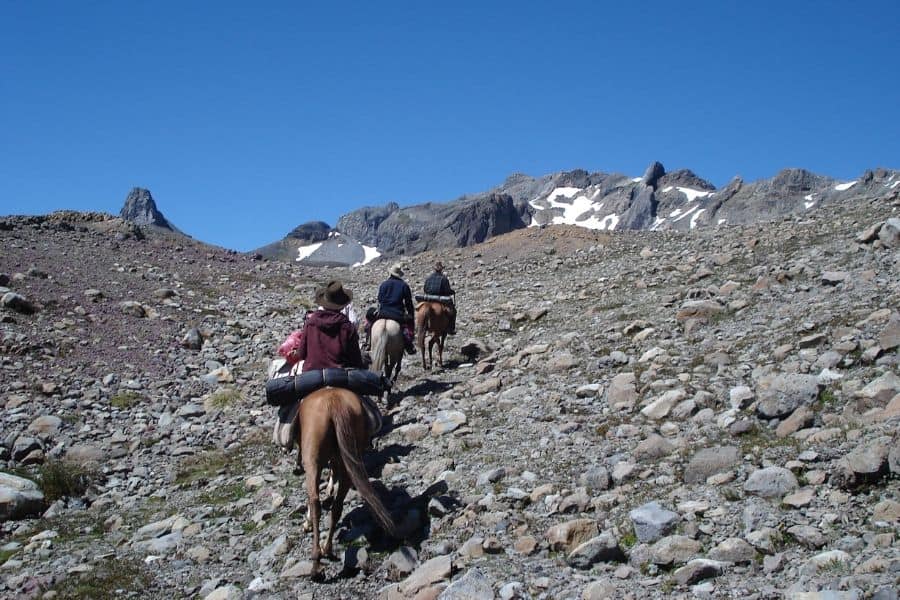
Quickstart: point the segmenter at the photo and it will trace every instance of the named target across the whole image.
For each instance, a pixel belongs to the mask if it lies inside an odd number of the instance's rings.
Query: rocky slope
[[[388,262],[325,270],[263,261],[142,230],[109,216],[68,214],[0,220],[2,301],[0,355],[0,460],[15,477],[3,476],[0,595],[11,597],[371,598],[894,598],[900,575],[900,353],[900,196],[881,182],[883,193],[766,223],[679,231],[597,231],[563,224],[528,228],[441,253],[460,301],[459,336],[449,339],[445,369],[424,372],[417,357],[405,363],[384,434],[367,460],[389,506],[409,534],[404,542],[384,538],[355,494],[348,499],[334,560],[321,583],[308,580],[310,536],[302,530],[306,496],[292,460],[269,441],[274,412],[262,402],[265,364],[310,303],[315,283],[338,276],[353,290],[359,307],[371,302]],[[410,283],[419,288],[436,254],[429,251],[404,260]]]

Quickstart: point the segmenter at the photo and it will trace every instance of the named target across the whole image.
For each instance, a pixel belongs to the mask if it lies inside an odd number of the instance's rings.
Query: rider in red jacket
[[[363,362],[359,346],[359,337],[357,329],[341,311],[352,299],[352,292],[343,288],[341,281],[331,281],[323,288],[317,290],[316,301],[322,309],[308,313],[303,333],[297,352],[297,360],[304,360],[303,372],[319,369],[332,368],[363,368]]]

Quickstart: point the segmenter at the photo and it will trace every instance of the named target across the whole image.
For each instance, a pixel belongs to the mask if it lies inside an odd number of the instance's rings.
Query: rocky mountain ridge
[[[406,536],[388,540],[351,492],[324,582],[310,580],[309,535],[302,528],[307,499],[293,459],[270,442],[275,410],[262,403],[265,369],[276,348],[312,305],[315,286],[337,277],[353,290],[358,309],[373,302],[384,265],[326,269],[258,260],[106,216],[71,213],[0,220],[0,522],[0,596],[20,598],[314,598],[630,599],[682,597],[768,599],[893,598],[900,576],[900,192],[887,186],[887,192],[758,223],[677,231],[602,231],[558,223],[519,229],[472,246],[439,250],[460,302],[459,335],[449,340],[445,369],[425,371],[418,356],[406,361],[386,412],[388,426],[365,462]],[[408,282],[419,290],[438,251],[403,257]],[[607,185],[587,177],[565,181],[571,188]]]
[[[737,177],[721,190],[686,169],[669,172],[656,161],[648,167],[643,177],[633,178],[620,174],[592,173],[582,170],[567,171],[535,178],[520,174],[511,176],[501,185],[491,190],[444,203],[428,203],[401,208],[397,203],[357,209],[340,217],[333,231],[361,245],[376,249],[379,254],[394,256],[470,245],[528,226],[551,224],[572,224],[599,230],[667,230],[686,231],[699,227],[712,227],[730,224],[746,224],[777,219],[789,214],[802,213],[830,203],[856,201],[888,194],[900,185],[900,172],[884,169],[867,170],[858,180],[843,183],[802,169],[785,169],[771,178],[748,183]],[[258,250],[263,256],[311,263],[317,260],[316,252],[307,250],[290,235],[286,239]],[[360,251],[350,256],[354,263],[359,261]]]

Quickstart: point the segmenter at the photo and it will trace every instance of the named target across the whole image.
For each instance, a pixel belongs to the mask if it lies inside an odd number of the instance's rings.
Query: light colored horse
[[[345,498],[352,484],[370,508],[375,518],[389,534],[398,537],[397,528],[391,516],[370,483],[363,463],[362,452],[369,440],[366,417],[359,397],[352,391],[340,388],[325,387],[306,396],[300,406],[299,416],[301,425],[300,451],[305,472],[312,534],[312,549],[313,575],[319,575],[321,555],[333,556],[333,540],[337,524],[341,517]],[[332,502],[329,529],[324,546],[320,546],[320,534],[319,523],[321,508],[319,489],[322,468],[327,465],[331,467],[333,477],[338,481],[337,490]]]
[[[372,325],[371,336],[371,352],[372,362],[370,370],[376,373],[382,374],[394,384],[400,372],[405,346],[403,335],[399,322],[389,319],[379,319]]]
[[[451,320],[450,309],[441,302],[433,301],[422,301],[416,307],[415,319],[417,335],[417,344],[422,356],[422,363],[423,369],[433,368],[433,348],[436,344],[438,348],[438,366],[443,368],[442,358],[445,340],[449,329]],[[428,345],[428,362],[430,366],[426,364],[425,343],[426,334],[430,334]]]

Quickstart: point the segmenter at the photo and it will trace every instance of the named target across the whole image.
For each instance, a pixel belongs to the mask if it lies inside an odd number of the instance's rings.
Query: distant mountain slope
[[[842,182],[801,169],[785,169],[771,178],[748,183],[737,177],[720,190],[688,169],[667,172],[662,164],[654,161],[641,177],[577,170],[555,173],[536,178],[516,173],[494,189],[443,203],[427,203],[401,208],[397,203],[364,207],[343,215],[329,234],[340,233],[340,240],[329,244],[320,239],[294,234],[301,228],[309,229],[309,223],[294,230],[284,239],[257,250],[268,258],[298,260],[306,264],[358,264],[365,253],[393,256],[413,254],[428,250],[467,246],[523,227],[550,224],[572,224],[599,230],[665,230],[686,231],[699,227],[760,222],[807,211],[823,204],[880,196],[894,192],[900,184],[900,171],[881,169],[866,171],[858,180]]]

